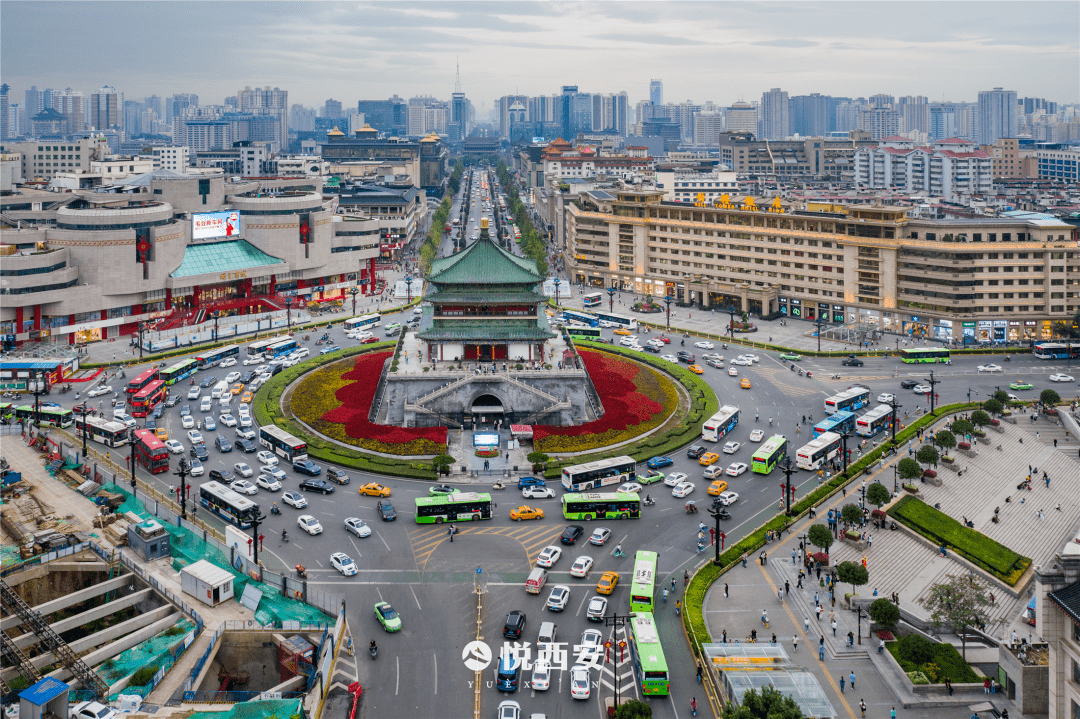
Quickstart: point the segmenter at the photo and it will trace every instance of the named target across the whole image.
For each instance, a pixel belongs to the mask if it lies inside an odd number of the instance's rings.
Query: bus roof
[[[228,501],[238,509],[242,510],[249,509],[256,507],[256,503],[244,496],[232,490],[227,486],[215,481],[210,481],[200,485],[200,490],[205,490],[222,499]]]
[[[784,435],[777,434],[770,437],[764,442],[754,454],[753,457],[764,456],[768,456],[780,448],[787,439]]]
[[[624,455],[617,457],[585,463],[564,468],[562,473],[575,472],[585,472],[620,464],[631,463],[636,465],[636,461],[631,457]]]
[[[87,420],[87,424],[111,432],[126,430],[127,426],[122,423],[94,415],[88,415],[85,419]],[[79,417],[76,422],[84,420],[84,417]]]
[[[305,444],[305,442],[287,432],[287,431],[274,425],[264,425],[259,428],[261,432],[282,441],[301,444]]]
[[[127,384],[140,383],[144,381],[151,376],[159,372],[157,367],[147,369],[134,378]]]
[[[722,422],[730,418],[740,410],[737,406],[725,405],[720,407],[719,411],[707,420],[707,423],[715,421],[718,422]]]
[[[165,381],[159,379],[149,383],[135,395],[135,398],[146,397],[157,391],[162,387],[166,386]]]
[[[631,621],[633,627],[635,638],[639,645],[644,644],[659,644],[660,640],[658,634],[652,614],[639,612],[632,614]]]
[[[892,406],[881,404],[870,410],[860,417],[858,418],[857,423],[862,423],[870,421],[886,416],[890,415],[892,411]]]
[[[831,432],[824,432],[809,442],[797,451],[802,452],[803,450],[814,451],[833,443],[842,440],[839,434]]]
[[[490,501],[491,497],[489,493],[463,492],[455,492],[450,494],[424,497],[417,497],[416,500],[417,505],[435,505],[465,502]]]
[[[196,357],[196,359],[200,359],[227,353],[240,349],[239,345],[229,345],[199,353]]]
[[[901,349],[901,354],[929,352],[949,353],[950,349],[943,347],[913,347],[909,348],[905,348]]]
[[[157,437],[155,433],[150,430],[144,429],[137,429],[135,433],[136,438],[142,441],[149,449],[165,449],[165,444]]]
[[[608,493],[593,492],[589,493],[567,493],[562,496],[562,500],[564,504],[568,501],[609,501],[614,500],[635,501],[640,499],[639,495],[635,493],[614,492]]]
[[[288,343],[294,343],[297,341],[293,338],[289,337],[286,337],[275,341],[267,346],[269,348]]]

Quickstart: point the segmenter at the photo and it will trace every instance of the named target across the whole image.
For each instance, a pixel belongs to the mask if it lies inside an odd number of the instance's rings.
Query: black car
[[[180,410],[180,417],[188,416],[191,414],[191,410],[190,405],[183,405]]]
[[[245,453],[253,453],[258,451],[258,446],[250,440],[241,438],[236,440],[235,445]]]
[[[252,371],[247,371],[242,373],[239,379],[239,381],[246,385],[254,378],[255,373]]]
[[[701,457],[707,450],[703,446],[697,445],[692,445],[687,451],[687,457],[693,459],[697,459]]]
[[[654,345],[646,344],[643,348],[645,351],[658,354],[660,353],[660,348]]]
[[[323,480],[319,479],[308,478],[301,481],[299,486],[300,490],[319,492],[323,494],[329,494],[335,491],[334,487]]]
[[[845,366],[860,367],[864,365],[864,361],[854,357],[845,358],[842,362],[842,365]]]
[[[218,382],[216,376],[211,376],[206,378],[200,383],[200,387],[205,388],[210,387]]]
[[[309,459],[301,459],[293,462],[293,469],[304,474],[311,476],[318,476],[322,472],[321,468]]]
[[[218,435],[215,440],[215,447],[220,451],[224,453],[232,451],[233,447],[232,443],[227,438],[222,435]]]
[[[232,471],[227,469],[223,470],[216,470],[211,470],[208,474],[210,480],[219,482],[229,486],[235,479]]]
[[[189,452],[192,457],[204,462],[208,460],[209,456],[205,444],[200,443],[195,445],[190,448]]]
[[[526,624],[526,613],[517,609],[508,613],[503,631],[503,637],[511,639],[517,639],[521,637]]]
[[[559,538],[562,544],[573,545],[577,539],[581,537],[584,533],[584,528],[578,525],[568,525]]]
[[[689,352],[683,351],[677,351],[677,359],[681,362],[689,364],[693,364],[696,358],[694,354]]]
[[[152,414],[153,418],[158,419],[162,418],[163,412],[163,407],[158,407],[154,409]]]
[[[349,477],[346,472],[337,468],[331,467],[326,470],[326,477],[335,483],[344,485],[349,483]]]
[[[147,429],[152,430],[156,429],[156,420],[151,417],[147,417],[144,424],[144,428]]]
[[[181,399],[179,394],[174,395],[172,394],[168,394],[164,404],[165,407],[170,408],[178,404]]]
[[[393,506],[389,501],[382,500],[377,503],[376,509],[383,521],[392,521],[396,520],[396,512]]]
[[[918,385],[918,381],[914,380],[903,380],[900,384],[901,388],[908,389],[913,388]]]

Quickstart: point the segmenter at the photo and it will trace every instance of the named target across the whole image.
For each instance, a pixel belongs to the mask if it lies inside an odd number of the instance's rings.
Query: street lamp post
[[[846,429],[841,434],[843,445],[843,472],[846,478],[846,473],[848,465],[848,456],[847,442],[851,435]]]
[[[728,332],[732,342],[734,338],[734,315],[738,312],[733,306],[729,306],[725,311],[730,315]]]
[[[287,332],[291,327],[291,307],[294,301],[293,297],[290,296],[285,298],[285,303],[287,311]]]
[[[88,408],[85,399],[82,405],[82,451],[84,458],[88,455],[87,441],[87,428],[88,430],[87,415]]]
[[[139,355],[141,360],[143,357],[144,344],[143,343],[143,335],[148,329],[148,323],[144,321],[138,324],[139,350]]]
[[[559,305],[559,292],[561,281],[557,275],[554,279],[555,291],[555,295],[556,307],[560,306]]]
[[[895,397],[888,403],[892,410],[892,415],[891,419],[892,425],[892,442],[895,449],[896,442],[897,409],[902,407],[902,405],[898,404]]]
[[[221,314],[221,310],[214,310],[214,341],[216,342],[219,337],[218,322]]]
[[[178,464],[178,469],[174,474],[179,477],[180,481],[176,491],[178,500],[180,506],[182,519],[187,520],[186,509],[187,496],[189,487],[186,483],[186,478],[189,472],[189,467],[186,458],[181,457]]]
[[[930,393],[931,415],[934,415],[935,411],[935,404],[936,394],[935,389],[936,385],[941,383],[941,380],[936,380],[934,377],[934,373],[931,369],[928,380],[931,389]]]
[[[823,321],[819,315],[815,323],[817,331],[817,349],[819,353],[821,350],[821,327],[828,322]]]
[[[791,497],[793,490],[790,480],[791,474],[796,470],[789,456],[785,458],[783,465],[781,465],[781,470],[786,476],[785,484],[783,486],[783,490],[786,506],[785,515],[790,517],[791,505]]]
[[[721,543],[718,541],[721,535],[720,522],[721,517],[719,508],[713,508],[709,510],[709,514],[713,517],[715,525],[715,538],[713,543],[715,551],[714,562],[716,566],[720,566],[720,559]]]
[[[898,463],[893,465],[894,477],[894,492],[893,490],[894,496],[898,491]]]
[[[34,424],[36,428],[40,429],[40,395],[43,388],[44,381],[40,370],[32,370],[31,375],[31,380],[33,383],[33,391],[35,400],[34,405]]]
[[[609,296],[609,312],[613,312],[613,299],[617,289],[613,286],[607,289]]]
[[[670,307],[673,300],[672,296],[668,294],[664,296],[664,301],[666,305],[666,327],[667,331],[670,331]]]
[[[261,510],[257,510],[257,515],[251,518],[252,532],[253,557],[255,565],[259,565],[258,551],[259,553],[259,534],[258,529],[261,523],[265,521],[267,517],[261,513]]]
[[[356,308],[357,296],[359,293],[359,289],[354,286],[349,291],[352,298],[352,313],[354,317],[356,314]]]
[[[129,458],[131,476],[130,481],[132,489],[132,495],[135,496],[137,486],[136,471],[136,438],[134,429],[129,429],[128,433],[128,437],[131,450]]]
[[[407,304],[411,302],[411,275],[407,273],[405,277],[407,288]]]
[[[611,615],[604,617],[605,627],[624,627],[630,618],[629,616],[616,614],[618,613],[614,611]],[[621,697],[620,688],[621,682],[615,681],[615,705],[616,709],[620,705]],[[617,668],[618,664],[617,658],[612,656],[613,663]],[[612,650],[620,650],[617,644],[612,644]],[[617,636],[616,632],[612,632],[611,636]]]

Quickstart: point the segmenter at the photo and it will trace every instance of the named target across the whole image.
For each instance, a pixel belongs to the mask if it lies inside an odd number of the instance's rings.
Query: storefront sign
[[[230,280],[247,278],[247,272],[244,270],[240,271],[220,273],[220,279],[224,281]]]
[[[991,342],[992,326],[992,321],[988,320],[981,320],[977,322],[976,337],[978,342]]]

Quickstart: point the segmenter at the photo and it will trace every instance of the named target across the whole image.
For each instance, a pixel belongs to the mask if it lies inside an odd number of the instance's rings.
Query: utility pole
[[[259,564],[258,554],[259,550],[259,543],[258,539],[259,535],[258,529],[261,523],[266,520],[266,515],[262,514],[261,510],[257,510],[257,514],[251,519],[252,527],[252,534],[253,554],[255,565]]]
[[[87,414],[88,408],[85,399],[82,405],[82,451],[84,458],[88,455],[87,441],[87,425],[88,419]]]
[[[793,492],[793,488],[790,482],[790,478],[795,469],[789,455],[779,469],[786,475],[786,480],[783,486],[783,490],[786,506],[785,515],[790,517],[791,507],[791,497]]]
[[[720,523],[720,510],[712,507],[709,511],[710,516],[713,517],[715,525],[715,538],[718,540],[721,534]],[[720,566],[721,543],[719,541],[714,541],[714,547],[715,551],[714,562],[715,566]]]
[[[847,442],[850,436],[849,431],[845,430],[841,434],[843,445],[843,472],[846,479],[846,473],[848,465],[848,456]]]
[[[560,278],[556,275],[554,279],[556,308],[560,307],[559,306],[559,291],[561,282]]]
[[[941,380],[936,380],[934,377],[934,373],[931,369],[928,380],[931,389],[930,393],[931,415],[934,415],[935,411],[935,406],[936,394],[935,389],[936,385],[941,383]]]
[[[173,473],[180,478],[180,483],[177,488],[177,495],[181,510],[181,517],[186,521],[186,504],[189,487],[186,483],[186,478],[189,471],[189,467],[186,458],[181,457],[178,464],[178,471]]]
[[[141,360],[143,357],[143,352],[144,348],[143,335],[148,329],[148,323],[144,321],[138,324],[139,350],[139,356]]]
[[[624,627],[631,618],[627,615],[620,615],[614,612],[611,615],[604,617],[605,626],[613,629],[617,627]],[[612,655],[613,673],[616,679],[615,683],[615,705],[616,709],[620,704],[621,698],[620,687],[621,683],[618,679],[617,665],[618,665],[617,657]],[[613,641],[611,649],[615,651],[621,650]],[[611,631],[611,636],[615,635],[615,631]]]
[[[37,429],[40,429],[40,397],[41,391],[44,381],[40,370],[32,370],[31,375],[31,381],[33,384],[33,391],[35,400],[34,405],[34,424]]]
[[[609,296],[609,313],[613,311],[613,300],[616,290],[614,286],[607,288]]]
[[[672,296],[668,294],[664,296],[664,301],[666,305],[666,325],[667,331],[670,331],[670,307],[673,300]]]
[[[827,322],[821,319],[820,314],[815,323],[817,331],[817,349],[819,353],[821,350],[821,330],[822,326],[827,324]]]

